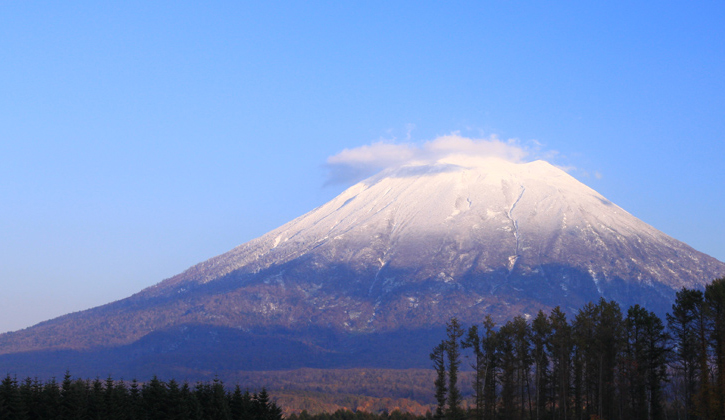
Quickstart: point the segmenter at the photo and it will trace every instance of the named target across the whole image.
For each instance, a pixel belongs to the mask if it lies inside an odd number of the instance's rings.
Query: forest
[[[603,300],[583,306],[571,319],[557,306],[548,315],[541,311],[531,320],[519,315],[498,328],[488,316],[480,324],[464,329],[455,318],[448,321],[446,337],[431,352],[430,357],[436,371],[435,388],[436,406],[433,418],[451,420],[530,420],[596,420],[655,420],[659,419],[708,420],[725,420],[725,278],[712,281],[703,291],[684,288],[677,293],[675,302],[665,321],[637,304],[624,313],[616,302]],[[470,402],[461,395],[459,380],[462,360],[467,360],[474,372],[473,395]]]
[[[28,378],[21,382],[7,374],[0,384],[0,419],[6,420],[154,420],[158,419],[203,420],[282,420],[282,411],[270,398],[265,388],[258,393],[242,392],[238,386],[231,390],[226,389],[223,383],[217,380],[207,383],[199,382],[192,387],[187,383],[180,384],[173,380],[164,382],[155,377],[146,383],[115,381],[110,377],[103,382],[99,379],[91,380],[74,379],[67,373],[60,384],[53,380],[45,382]]]
[[[571,318],[558,306],[547,313],[541,311],[534,317],[518,316],[502,325],[496,325],[488,315],[480,324],[465,328],[454,318],[447,323],[446,335],[430,354],[434,374],[430,376],[408,371],[409,378],[423,379],[423,385],[435,391],[433,410],[424,416],[397,411],[374,413],[344,410],[326,413],[288,413],[289,420],[651,420],[665,419],[712,420],[725,419],[725,282],[725,278],[712,281],[703,291],[684,288],[678,292],[670,313],[664,319],[636,304],[624,311],[616,302],[603,299],[583,306]],[[282,408],[270,398],[266,389],[252,393],[237,386],[229,389],[221,380],[191,384],[152,378],[149,382],[77,379],[67,373],[61,382],[6,376],[0,383],[0,420],[81,419],[145,420],[155,419],[282,420]],[[346,381],[359,381],[370,371],[349,373]]]

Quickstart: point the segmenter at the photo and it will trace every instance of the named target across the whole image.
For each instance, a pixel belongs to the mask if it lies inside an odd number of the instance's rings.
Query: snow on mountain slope
[[[596,282],[618,277],[639,282],[661,282],[669,287],[693,286],[694,277],[722,264],[669,237],[631,215],[563,171],[543,161],[519,164],[493,159],[462,162],[451,159],[433,164],[403,167],[387,171],[353,186],[328,203],[261,237],[210,260],[169,281],[169,285],[181,282],[208,282],[234,271],[255,272],[311,254],[321,263],[336,263],[363,266],[419,268],[418,276],[453,280],[472,270],[487,272],[504,267],[509,272],[535,272],[545,265],[566,263],[590,273]],[[431,267],[432,259],[444,264]]]
[[[519,164],[493,158],[473,159],[458,156],[431,163],[414,164],[388,170],[352,186],[330,202],[254,240],[199,265],[147,291],[152,295],[190,288],[220,279],[236,278],[240,284],[259,282],[296,285],[309,294],[310,289],[344,289],[346,294],[380,305],[381,299],[392,295],[416,303],[423,291],[410,289],[416,283],[429,290],[434,284],[451,286],[481,296],[479,302],[497,294],[506,305],[518,299],[511,294],[546,299],[546,305],[575,305],[598,296],[630,302],[637,299],[668,301],[679,287],[697,287],[725,273],[725,265],[660,232],[636,218],[563,171],[543,161]],[[335,275],[330,271],[343,267],[345,274]],[[571,294],[581,295],[570,302],[566,299]]]
[[[473,159],[459,156],[390,169],[354,185],[329,202],[272,231],[121,301],[47,321],[22,331],[0,335],[0,354],[30,354],[36,351],[111,349],[132,345],[134,357],[176,351],[183,360],[196,356],[185,353],[198,337],[206,337],[216,344],[218,333],[243,343],[276,347],[302,346],[312,359],[344,357],[353,367],[372,336],[394,349],[402,338],[420,339],[426,349],[432,332],[454,316],[465,324],[479,323],[488,314],[499,322],[517,315],[532,316],[539,310],[560,306],[571,314],[587,302],[601,298],[617,300],[625,309],[636,302],[662,315],[669,310],[676,291],[683,287],[696,288],[725,275],[725,264],[695,250],[647,225],[561,170],[543,161],[519,164],[497,159]],[[215,358],[233,360],[221,347]],[[104,364],[116,356],[107,356],[97,356]],[[427,352],[416,363],[427,363]],[[29,355],[30,367],[38,362]]]

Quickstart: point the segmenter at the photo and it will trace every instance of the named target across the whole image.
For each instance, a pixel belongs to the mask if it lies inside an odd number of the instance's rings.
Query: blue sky
[[[725,128],[725,8],[721,2],[470,2],[213,2],[68,2],[0,2],[0,332],[22,328],[49,318],[120,299],[260,235],[324,203],[348,185],[330,182],[326,160],[342,151],[378,142],[417,145],[457,131],[463,137],[513,139],[523,148],[533,148],[639,218],[670,235],[725,261],[724,184]]]

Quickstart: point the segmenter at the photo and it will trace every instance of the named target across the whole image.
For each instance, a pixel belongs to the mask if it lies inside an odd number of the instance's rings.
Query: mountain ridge
[[[642,222],[562,170],[543,161],[513,163],[498,159],[476,159],[455,155],[435,162],[421,162],[386,170],[351,187],[327,203],[267,233],[118,302],[50,320],[24,330],[0,335],[0,354],[65,350],[95,352],[101,357],[110,357],[102,350],[125,346],[140,354],[155,346],[184,348],[189,330],[204,327],[237,342],[264,342],[272,346],[292,346],[312,358],[293,367],[303,367],[317,356],[341,366],[353,367],[363,342],[354,337],[386,336],[391,341],[397,331],[413,340],[412,331],[421,331],[422,346],[454,315],[465,323],[477,323],[488,313],[500,322],[515,315],[533,316],[538,310],[560,306],[572,312],[586,302],[600,298],[613,299],[625,306],[640,303],[663,315],[680,287],[700,288],[708,281],[725,275],[725,265]],[[428,361],[415,359],[409,366],[417,368]],[[202,334],[196,339],[216,341]]]

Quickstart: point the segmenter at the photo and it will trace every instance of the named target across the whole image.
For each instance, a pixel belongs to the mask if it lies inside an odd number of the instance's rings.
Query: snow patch
[[[517,205],[523,196],[526,189],[523,185],[520,185],[521,190],[517,198],[511,206],[507,213],[507,218],[511,221],[513,229],[515,240],[515,244],[514,255],[509,257],[509,268],[508,266],[509,275],[513,272],[520,255],[520,241],[521,243],[518,221],[513,217],[513,213]]]
[[[591,266],[589,268],[588,266],[588,271],[595,285],[600,296],[603,296],[603,292],[601,288],[599,279],[598,278],[596,273]]]

